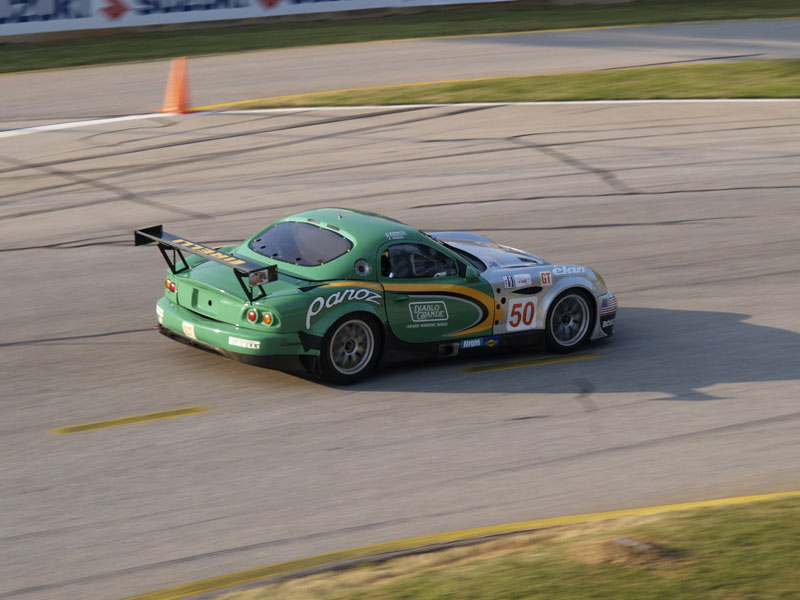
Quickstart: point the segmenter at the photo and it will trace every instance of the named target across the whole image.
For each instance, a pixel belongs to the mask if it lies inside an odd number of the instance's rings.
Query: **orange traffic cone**
[[[169,75],[164,98],[164,104],[159,112],[185,114],[190,112],[188,108],[188,84],[187,61],[186,57],[172,59]]]

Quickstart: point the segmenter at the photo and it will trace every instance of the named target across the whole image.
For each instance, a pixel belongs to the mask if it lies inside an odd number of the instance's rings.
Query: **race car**
[[[424,232],[393,219],[364,211],[324,208],[297,213],[277,221],[236,245],[213,248],[163,231],[161,225],[134,231],[135,245],[156,243],[167,264],[164,295],[155,304],[159,330],[170,338],[252,364],[280,368],[289,359],[300,363],[309,374],[335,384],[350,384],[369,376],[379,364],[403,357],[454,356],[506,347],[528,347],[543,335],[548,349],[556,353],[572,352],[588,341],[613,335],[617,301],[595,270],[580,265],[552,264],[528,252],[495,243],[482,235],[459,231]]]

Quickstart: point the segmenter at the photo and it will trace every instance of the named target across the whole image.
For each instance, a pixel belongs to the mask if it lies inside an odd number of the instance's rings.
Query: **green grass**
[[[276,107],[417,104],[483,102],[644,99],[709,98],[800,98],[800,59],[781,60],[738,62],[670,67],[660,67],[566,74],[493,78],[445,83],[400,86],[308,94],[256,101],[245,104],[249,108],[272,108]]]
[[[265,20],[262,24],[220,27],[209,25],[178,30],[139,32],[114,31],[113,35],[85,35],[75,40],[44,43],[10,43],[0,46],[0,72],[5,72],[140,60],[264,49],[405,38],[521,31],[532,30],[706,20],[758,18],[800,17],[800,3],[796,0],[641,0],[626,4],[551,6],[533,0],[523,0],[507,4],[439,7],[389,16],[364,18],[338,18],[316,21]]]
[[[224,596],[225,600],[427,600],[518,600],[643,600],[787,600],[800,598],[800,500],[792,499],[642,518],[621,519],[615,522],[544,530],[514,543],[514,538],[505,538],[506,550],[499,546],[473,547],[472,555],[455,554],[449,564],[441,558],[426,564],[419,561],[415,566],[391,566],[405,559],[297,580]],[[651,545],[651,551],[632,552],[614,541],[626,537]]]

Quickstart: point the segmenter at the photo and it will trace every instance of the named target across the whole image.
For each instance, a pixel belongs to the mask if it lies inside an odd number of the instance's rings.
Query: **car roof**
[[[427,237],[415,228],[394,219],[371,212],[339,208],[321,208],[301,212],[286,217],[276,222],[292,221],[311,222],[334,230],[338,230],[344,233],[363,249],[370,247],[376,248],[389,240],[425,241]]]

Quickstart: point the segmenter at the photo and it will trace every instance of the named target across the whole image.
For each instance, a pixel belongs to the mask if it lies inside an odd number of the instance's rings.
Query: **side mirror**
[[[465,274],[465,281],[472,283],[479,281],[480,277],[478,272],[475,268],[471,266],[467,266]]]

